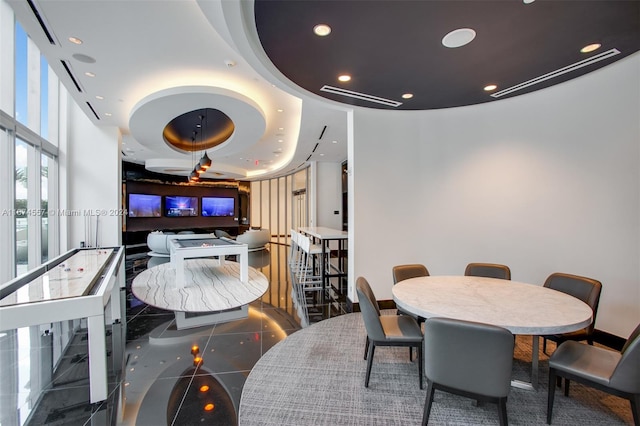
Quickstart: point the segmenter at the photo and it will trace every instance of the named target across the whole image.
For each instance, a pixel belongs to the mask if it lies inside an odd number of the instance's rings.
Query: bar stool
[[[307,298],[309,292],[320,293],[323,289],[323,285],[320,273],[318,267],[321,265],[320,258],[322,251],[319,246],[311,244],[311,240],[308,236],[298,233],[297,238],[299,253],[299,262],[293,285],[296,290],[295,299],[297,302],[298,313],[302,320],[303,324],[308,324],[309,318],[309,308]]]

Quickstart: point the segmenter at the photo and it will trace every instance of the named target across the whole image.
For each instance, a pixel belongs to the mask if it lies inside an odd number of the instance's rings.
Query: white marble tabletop
[[[304,233],[308,235],[322,240],[327,239],[347,239],[349,234],[345,231],[335,229],[326,227],[300,227],[299,231]]]
[[[240,266],[237,262],[225,261],[221,266],[218,260],[210,259],[184,259],[185,287],[177,288],[175,284],[176,276],[176,270],[168,263],[158,265],[140,273],[134,280],[132,284],[132,292],[139,300],[162,309],[186,312],[208,312],[219,311],[243,306],[259,298],[267,291],[269,283],[265,275],[253,268],[249,267],[249,277],[247,282],[243,283],[240,279]]]
[[[86,295],[92,288],[98,273],[109,259],[114,251],[113,247],[104,249],[92,249],[80,250],[71,257],[0,300],[0,306],[5,306],[76,297]]]
[[[561,292],[540,286],[507,280],[468,276],[429,276],[409,279],[394,285],[392,291],[394,300],[398,306],[407,311],[425,318],[434,317],[447,317],[497,325],[510,330],[513,334],[534,335],[541,335],[571,332],[585,327],[592,322],[592,310],[588,305],[576,298]]]

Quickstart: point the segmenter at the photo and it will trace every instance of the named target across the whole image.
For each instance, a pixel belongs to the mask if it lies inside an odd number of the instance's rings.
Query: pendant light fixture
[[[200,167],[205,171],[210,167],[212,162],[210,158],[208,156],[206,150],[199,162]]]
[[[195,161],[197,149],[196,142],[196,137],[198,133],[198,130],[194,130],[192,138],[192,159],[194,162],[194,170],[190,173],[189,178],[189,182],[198,182],[200,179],[200,174],[205,172],[211,165],[212,161],[205,150],[203,155],[199,161]],[[205,119],[205,115],[199,115],[200,123],[195,127],[199,130],[201,141],[201,145],[205,146],[203,142],[204,133]],[[208,110],[204,109],[204,114],[206,114]]]

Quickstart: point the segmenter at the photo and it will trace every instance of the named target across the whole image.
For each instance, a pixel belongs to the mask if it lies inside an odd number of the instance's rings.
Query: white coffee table
[[[184,260],[192,258],[214,257],[215,256],[219,257],[220,265],[224,265],[226,255],[237,255],[240,266],[240,281],[246,283],[248,279],[248,248],[247,244],[239,243],[227,238],[209,238],[207,239],[172,239],[170,242],[170,253],[171,265],[176,271],[175,283],[176,287],[181,288],[188,284],[185,280],[185,273]]]

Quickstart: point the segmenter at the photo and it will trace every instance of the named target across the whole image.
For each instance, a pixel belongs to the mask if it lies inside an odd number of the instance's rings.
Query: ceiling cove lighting
[[[451,48],[456,48],[461,47],[473,41],[476,36],[475,30],[468,28],[461,28],[452,31],[445,35],[442,40],[442,44],[446,47]]]
[[[621,52],[614,48],[591,57],[567,66],[532,79],[503,90],[497,92],[490,95],[495,98],[499,98],[547,80],[581,68],[617,55]]]
[[[332,86],[325,85],[319,90],[324,92],[350,97],[376,103],[388,106],[395,107],[402,105],[402,102],[395,101],[375,96],[349,90]]]
[[[329,35],[331,32],[331,28],[329,25],[325,24],[318,24],[314,26],[313,31],[317,36],[323,37]]]
[[[583,47],[580,51],[582,53],[589,53],[594,51],[600,48],[602,44],[598,43],[594,43]]]

